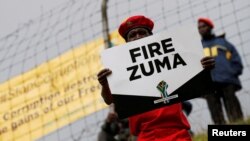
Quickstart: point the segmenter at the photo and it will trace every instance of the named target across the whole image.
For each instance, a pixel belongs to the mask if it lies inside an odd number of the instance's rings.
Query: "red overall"
[[[167,106],[144,113],[130,117],[129,120],[131,133],[136,136],[138,136],[138,141],[191,141],[191,137],[189,133],[190,126],[185,115],[184,114],[180,103],[176,104],[175,104],[168,106]]]

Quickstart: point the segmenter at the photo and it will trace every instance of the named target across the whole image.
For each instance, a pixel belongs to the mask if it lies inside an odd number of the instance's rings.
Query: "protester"
[[[117,114],[114,110],[114,104],[111,104],[110,106],[110,110],[108,113],[107,117],[104,122],[104,123],[101,127],[101,131],[99,132],[97,141],[133,141],[133,137],[134,138],[130,133],[128,119],[124,119],[120,120],[117,115]]]
[[[211,72],[212,78],[215,84],[216,88],[216,92],[213,94],[205,96],[212,119],[215,124],[225,124],[226,122],[224,117],[222,104],[221,99],[222,99],[229,121],[230,122],[234,122],[238,120],[243,120],[243,115],[240,103],[236,95],[236,91],[240,90],[242,87],[240,82],[239,77],[242,73],[243,69],[241,58],[236,49],[234,45],[229,42],[225,37],[225,34],[221,36],[216,36],[213,32],[214,27],[214,23],[208,18],[202,17],[198,19],[198,26],[199,32],[201,36],[204,49],[206,55],[209,56],[215,57],[215,61],[216,63],[215,67]]]
[[[154,140],[161,141],[191,141],[191,136],[189,132],[190,128],[190,125],[185,115],[182,110],[182,106],[181,103],[178,103],[160,108],[140,114],[129,117],[129,124],[130,132],[134,135],[138,137],[137,140],[140,141],[156,141]],[[119,34],[124,38],[126,42],[130,42],[152,35],[152,31],[154,26],[154,24],[152,20],[142,15],[136,15],[129,18],[122,23],[119,28]],[[109,85],[106,77],[112,73],[111,69],[105,68],[97,74],[99,83],[102,85],[102,90],[101,94],[106,104],[110,104],[114,102],[110,90]],[[214,67],[214,59],[211,57],[205,57],[201,59],[202,66],[206,69],[210,69]]]

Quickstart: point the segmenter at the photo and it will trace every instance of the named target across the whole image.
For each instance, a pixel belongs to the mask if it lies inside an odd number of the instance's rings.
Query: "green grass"
[[[207,141],[208,138],[207,133],[202,133],[200,134],[194,135],[192,138],[193,141]],[[250,116],[247,120],[235,122],[236,123],[230,123],[228,124],[233,124],[233,125],[237,124],[238,126],[238,124],[241,125],[250,125]]]

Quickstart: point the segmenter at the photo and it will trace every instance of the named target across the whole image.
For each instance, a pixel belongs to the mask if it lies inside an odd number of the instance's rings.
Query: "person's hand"
[[[211,70],[212,69],[215,67],[215,59],[213,57],[207,56],[208,57],[203,57],[201,60],[202,67],[205,69]]]
[[[107,80],[107,76],[111,74],[113,72],[109,69],[105,68],[106,69],[101,70],[97,75],[99,83],[103,86],[107,85],[108,84]]]
[[[109,104],[113,103],[113,99],[111,93],[107,79],[107,76],[111,74],[113,72],[109,69],[106,68],[102,70],[97,74],[98,80],[99,82],[102,86],[101,96],[102,96],[106,104],[111,105]]]

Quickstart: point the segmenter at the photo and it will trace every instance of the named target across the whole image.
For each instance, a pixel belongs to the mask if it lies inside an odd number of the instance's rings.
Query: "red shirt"
[[[157,109],[144,113],[130,117],[129,118],[130,129],[132,134],[138,136],[138,141],[191,141],[191,137],[189,133],[190,126],[185,115],[184,114],[180,103],[176,104],[175,104],[167,106]]]

